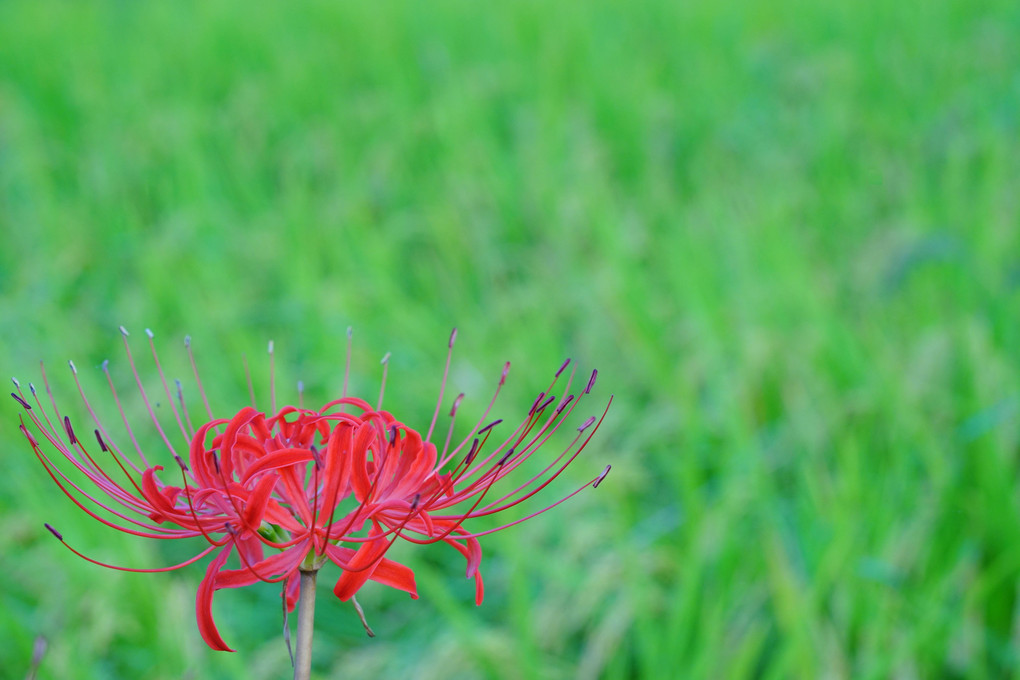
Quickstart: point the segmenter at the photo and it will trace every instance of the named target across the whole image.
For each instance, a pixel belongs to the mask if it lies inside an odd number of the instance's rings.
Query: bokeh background
[[[398,554],[418,572],[420,601],[370,585],[360,598],[379,637],[367,640],[352,610],[330,598],[328,574],[321,579],[315,671],[321,678],[988,678],[1020,675],[1020,502],[1017,475],[1020,344],[1020,5],[1014,2],[750,2],[421,3],[69,2],[5,0],[0,9],[0,372],[37,382],[42,358],[63,404],[75,402],[64,361],[72,357],[95,392],[107,357],[119,386],[131,387],[116,326],[154,330],[170,375],[188,375],[180,339],[189,332],[217,409],[246,403],[243,355],[264,398],[266,340],[276,340],[281,395],[302,378],[312,400],[333,397],[341,384],[346,327],[354,326],[353,387],[374,396],[383,352],[393,352],[386,404],[402,419],[425,428],[431,415],[450,327],[460,327],[450,386],[480,412],[506,359],[514,366],[496,415],[522,414],[566,355],[601,373],[590,411],[617,395],[605,427],[552,493],[566,493],[612,462],[607,482],[540,518],[485,540],[486,603],[476,609],[460,556],[441,547]],[[289,674],[275,586],[220,592],[215,614],[236,655],[209,652],[197,635],[192,600],[203,566],[157,575],[122,574],[94,567],[66,552],[42,527],[46,520],[96,558],[154,568],[188,555],[188,549],[133,540],[91,522],[56,490],[17,430],[19,407],[1,404],[0,676],[23,678],[37,634],[50,641],[39,678],[278,678]]]

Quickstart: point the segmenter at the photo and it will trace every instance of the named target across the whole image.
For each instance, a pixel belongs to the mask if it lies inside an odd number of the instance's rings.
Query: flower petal
[[[313,460],[312,453],[308,449],[284,448],[265,455],[249,465],[241,478],[241,483],[246,484],[255,474],[269,470],[273,470]]]
[[[228,543],[220,553],[209,564],[196,596],[196,616],[200,633],[203,639],[210,648],[219,651],[235,651],[226,645],[216,627],[212,615],[212,599],[215,589],[215,582],[218,573],[226,562],[233,547],[233,543]]]
[[[383,558],[376,567],[369,578],[381,584],[409,593],[413,599],[419,599],[413,570],[405,565],[389,559]],[[348,565],[357,552],[350,548],[328,544],[326,549],[327,555],[332,561],[342,567]]]
[[[465,539],[466,546],[458,541],[448,537],[442,540],[456,549],[467,559],[467,565],[466,576],[469,578],[474,577],[476,585],[476,605],[481,605],[484,597],[484,588],[481,573],[479,569],[482,555],[480,545],[476,538],[472,537]]]
[[[382,531],[378,524],[375,524],[369,536],[380,536],[375,540],[370,540],[362,544],[353,557],[347,562],[342,575],[338,580],[334,588],[334,594],[342,601],[346,601],[353,597],[356,593],[372,575],[390,545],[390,541],[382,536]]]
[[[282,552],[274,554],[264,560],[236,570],[221,570],[215,580],[215,588],[233,588],[245,586],[260,580],[273,578],[286,574],[296,573],[300,564],[308,552],[310,542],[303,541]]]

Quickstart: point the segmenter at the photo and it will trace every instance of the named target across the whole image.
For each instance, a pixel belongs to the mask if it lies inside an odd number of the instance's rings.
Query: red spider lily
[[[151,331],[147,331],[153,360],[182,439],[190,444],[186,464],[157,417],[137,371],[125,329],[121,328],[127,357],[151,422],[181,473],[180,487],[159,479],[164,466],[150,463],[131,427],[104,362],[103,369],[136,459],[116,444],[86,398],[73,363],[71,369],[82,400],[95,426],[94,435],[102,456],[111,458],[116,468],[108,472],[75,433],[69,417],[61,415],[43,370],[43,380],[51,409],[45,408],[33,384],[28,386],[32,405],[16,379],[13,397],[26,409],[21,428],[38,458],[57,485],[79,508],[107,526],[138,536],[167,539],[203,537],[210,545],[186,562],[157,569],[133,569],[99,562],[73,549],[49,523],[45,526],[68,548],[90,562],[125,571],[156,572],[175,570],[214,553],[196,595],[196,613],[201,636],[212,649],[231,651],[216,629],[211,612],[213,591],[261,582],[283,582],[288,610],[296,603],[300,570],[316,571],[329,560],[343,570],[333,591],[341,601],[350,600],[369,579],[417,596],[413,570],[384,557],[398,537],[417,544],[445,542],[467,559],[467,576],[476,580],[476,603],[483,601],[479,537],[519,523],[564,502],[589,485],[598,486],[610,468],[552,505],[498,527],[472,533],[463,526],[466,520],[496,514],[532,497],[550,483],[579,455],[602,421],[591,417],[580,426],[572,442],[539,473],[494,499],[496,484],[519,468],[551,437],[595,383],[595,371],[580,395],[557,398],[549,394],[570,362],[559,368],[548,390],[540,394],[519,426],[493,447],[486,447],[499,420],[483,426],[510,368],[506,363],[491,402],[465,439],[451,448],[453,421],[464,394],[457,396],[450,413],[451,422],[441,454],[431,440],[441,407],[456,330],[451,337],[437,408],[425,438],[381,408],[383,390],[376,408],[361,399],[346,396],[346,372],[343,396],[317,410],[288,406],[277,411],[272,389],[272,417],[247,406],[230,418],[213,418],[187,338],[185,344],[209,421],[194,430],[179,381],[175,400],[159,362]],[[40,437],[105,495],[90,493],[62,470],[40,442]],[[226,569],[227,561],[236,550],[240,568]],[[566,377],[566,393],[574,376]]]

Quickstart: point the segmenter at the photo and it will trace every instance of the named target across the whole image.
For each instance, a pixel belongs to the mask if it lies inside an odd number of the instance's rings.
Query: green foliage
[[[439,547],[399,553],[419,574],[420,601],[369,586],[361,599],[379,638],[365,639],[353,610],[331,598],[324,574],[316,662],[318,677],[513,678],[1005,677],[1020,674],[1020,501],[1017,491],[1019,323],[1020,9],[1012,2],[707,2],[465,3],[72,3],[0,2],[0,341],[5,372],[39,383],[36,362],[44,357],[63,404],[75,394],[61,361],[72,356],[96,392],[107,356],[126,391],[131,386],[115,327],[153,328],[172,375],[187,375],[179,338],[191,332],[214,402],[233,408],[247,400],[241,354],[250,356],[257,391],[266,394],[265,341],[275,339],[282,395],[300,377],[315,400],[336,394],[348,324],[355,328],[353,389],[374,396],[380,355],[392,350],[387,407],[410,424],[428,424],[450,326],[461,329],[450,389],[468,391],[467,409],[480,412],[505,360],[515,365],[496,415],[523,413],[565,354],[601,371],[596,397],[617,396],[604,428],[558,489],[565,494],[612,462],[608,481],[542,518],[485,540],[486,604],[476,610],[460,557]],[[182,554],[106,530],[64,501],[17,431],[18,404],[0,405],[1,482],[0,669],[22,677],[37,633],[50,640],[40,678],[285,678],[277,593],[271,586],[218,593],[216,614],[239,655],[210,653],[198,638],[191,601],[202,567],[156,575],[121,574],[90,565],[65,552],[41,526],[47,520],[88,555],[130,566],[169,565]]]

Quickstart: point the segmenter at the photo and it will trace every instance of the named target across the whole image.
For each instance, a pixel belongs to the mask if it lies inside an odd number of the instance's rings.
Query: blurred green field
[[[407,423],[428,426],[450,327],[460,327],[450,391],[464,390],[475,413],[485,404],[505,359],[515,366],[495,415],[522,414],[565,355],[601,371],[595,401],[617,395],[604,428],[556,489],[565,494],[612,462],[608,481],[539,519],[483,539],[487,602],[476,609],[460,556],[439,547],[397,555],[416,569],[421,600],[368,585],[360,598],[379,637],[367,640],[353,611],[328,592],[336,573],[323,573],[315,669],[319,678],[992,678],[1020,676],[1020,306],[1020,6],[1014,2],[748,2],[424,3],[58,2],[0,2],[0,373],[38,382],[38,360],[45,359],[63,403],[74,403],[64,362],[71,357],[97,390],[105,357],[126,391],[131,385],[115,328],[153,329],[173,375],[187,370],[179,339],[190,332],[214,402],[229,410],[247,402],[241,355],[250,357],[259,393],[266,393],[265,342],[276,340],[281,390],[302,378],[315,401],[334,396],[341,382],[346,327],[354,326],[354,391],[375,396],[382,353],[393,352],[386,405]],[[188,549],[133,540],[90,521],[58,492],[18,433],[18,405],[1,405],[0,677],[24,678],[37,634],[50,641],[39,678],[288,678],[275,586],[218,593],[216,619],[238,654],[211,653],[197,636],[193,600],[203,566],[155,576],[117,573],[87,564],[64,550],[42,527],[48,520],[91,556],[133,566],[159,567],[188,555]]]

